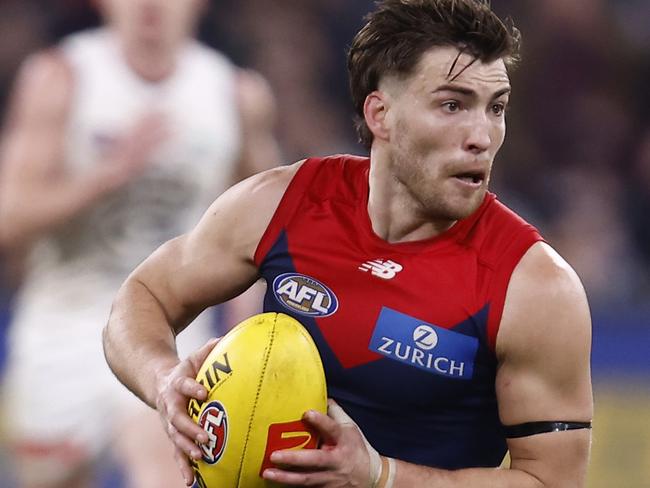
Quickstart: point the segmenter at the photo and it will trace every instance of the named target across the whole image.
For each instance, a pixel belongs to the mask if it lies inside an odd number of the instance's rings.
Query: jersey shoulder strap
[[[310,158],[304,162],[295,174],[286,189],[274,214],[259,242],[254,255],[254,262],[258,267],[266,256],[282,231],[291,220],[310,186],[312,181],[317,173],[321,162],[321,158]]]

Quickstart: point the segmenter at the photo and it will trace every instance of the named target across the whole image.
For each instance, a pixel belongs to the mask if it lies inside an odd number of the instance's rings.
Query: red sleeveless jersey
[[[541,239],[538,231],[488,193],[479,209],[439,236],[415,242],[389,243],[374,234],[367,211],[369,159],[349,156],[308,159],[294,176],[256,250],[255,261],[268,285],[264,311],[284,312],[300,320],[315,340],[324,363],[329,394],[354,418],[372,445],[382,454],[411,462],[450,469],[477,466],[498,466],[506,452],[505,440],[498,417],[494,386],[496,367],[494,349],[507,287],[512,271],[528,248]]]

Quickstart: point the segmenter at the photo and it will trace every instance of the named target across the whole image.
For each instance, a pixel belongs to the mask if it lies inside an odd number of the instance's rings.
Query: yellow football
[[[302,414],[311,408],[326,413],[327,394],[324,372],[319,353],[310,335],[298,321],[284,314],[264,313],[252,317],[237,325],[217,343],[198,372],[197,380],[209,390],[208,398],[204,401],[190,400],[188,407],[189,414],[208,434],[210,441],[201,447],[203,458],[192,463],[197,482],[202,488],[256,488],[278,486],[261,478],[262,471],[272,465],[268,458],[274,450],[297,448],[316,448],[318,443],[317,435],[301,421]]]

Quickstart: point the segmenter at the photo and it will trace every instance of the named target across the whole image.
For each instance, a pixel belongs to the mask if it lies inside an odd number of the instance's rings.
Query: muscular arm
[[[546,244],[538,243],[529,250],[517,266],[509,284],[497,345],[498,367],[496,385],[500,416],[504,426],[536,421],[590,421],[592,417],[592,397],[589,364],[591,336],[590,316],[584,291],[574,271]],[[393,488],[429,487],[434,488],[578,488],[584,486],[590,443],[590,430],[546,433],[508,440],[511,459],[510,469],[488,468],[461,469],[454,471],[430,468],[397,461]],[[275,463],[298,467],[324,470],[305,473],[269,469],[264,474],[268,479],[293,485],[354,486],[349,481],[361,472],[361,483],[367,482],[369,469],[362,470],[359,466],[368,466],[374,450],[364,448],[357,427],[349,422],[342,422],[310,411],[306,417],[337,449],[306,451],[284,451],[276,453],[271,459]]]
[[[229,189],[213,203],[194,230],[163,245],[139,266],[124,283],[115,299],[109,320],[104,332],[104,345],[107,361],[118,378],[144,401],[151,406],[156,406],[159,384],[163,376],[179,361],[175,351],[174,338],[199,313],[208,306],[230,299],[249,287],[258,277],[258,271],[252,260],[255,249],[286,187],[298,168],[298,164],[271,170],[254,176]]]
[[[151,407],[156,408],[175,447],[175,457],[187,485],[191,485],[193,477],[188,458],[200,459],[201,453],[194,442],[208,442],[205,432],[190,419],[186,409],[190,397],[203,401],[208,391],[194,379],[198,370],[214,343],[208,343],[181,362],[177,356],[174,338],[206,307],[230,299],[249,287],[259,277],[253,258],[256,247],[291,179],[299,167],[299,163],[258,174],[229,189],[213,203],[194,230],[163,245],[141,264],[124,283],[115,299],[108,323],[103,332],[104,351],[108,364],[120,381]]]
[[[90,206],[104,195],[120,187],[142,168],[149,150],[163,136],[159,121],[142,120],[131,137],[117,145],[115,152],[103,164],[84,172],[71,172],[66,165],[65,140],[74,87],[73,76],[67,63],[59,52],[53,50],[34,55],[24,63],[11,100],[11,111],[3,137],[0,159],[0,246],[13,249],[22,247],[41,235],[55,228]]]
[[[540,243],[533,246],[522,259],[511,278],[497,342],[498,367],[496,388],[501,420],[504,425],[513,425],[534,421],[590,421],[593,413],[589,360],[591,339],[591,322],[585,294],[576,273],[547,245]],[[510,469],[472,469],[453,471],[434,470],[399,463],[395,488],[412,486],[453,487],[499,487],[527,488],[584,486],[590,446],[590,430],[579,430],[541,434],[508,440],[511,459]]]

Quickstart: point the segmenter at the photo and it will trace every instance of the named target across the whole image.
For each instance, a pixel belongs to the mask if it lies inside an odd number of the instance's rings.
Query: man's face
[[[107,22],[115,28],[122,39],[128,42],[133,42],[158,45],[176,45],[192,33],[205,0],[97,0]]]
[[[414,73],[407,78],[388,78],[380,82],[379,89],[386,101],[387,145],[392,166],[391,172],[413,198],[426,217],[431,219],[456,220],[467,217],[479,207],[486,192],[493,160],[505,138],[505,119],[504,112],[510,92],[509,80],[504,62],[500,60],[485,64],[478,60],[471,64],[474,58],[451,47],[432,48],[424,54]]]

